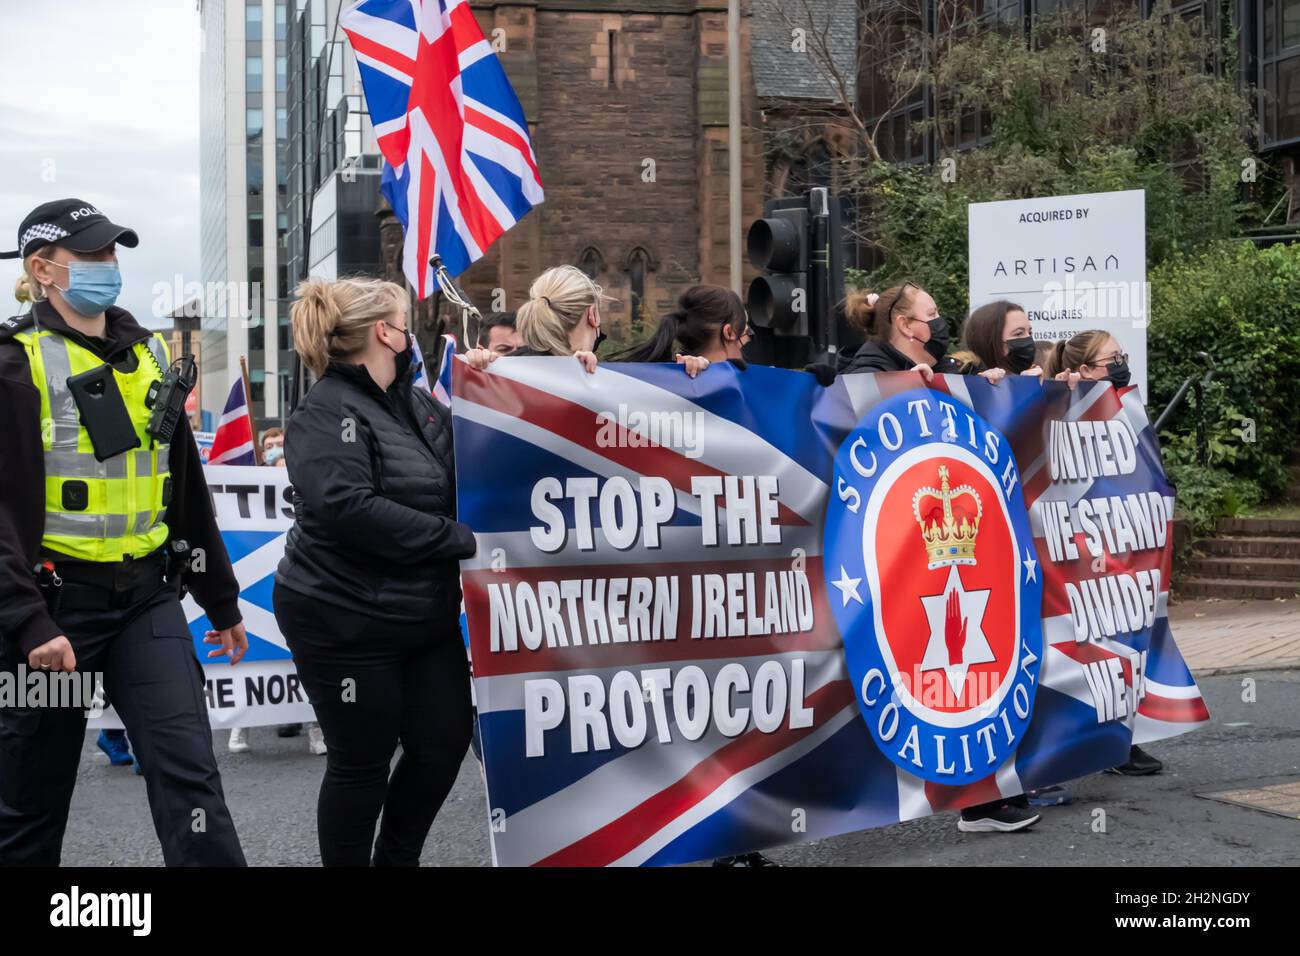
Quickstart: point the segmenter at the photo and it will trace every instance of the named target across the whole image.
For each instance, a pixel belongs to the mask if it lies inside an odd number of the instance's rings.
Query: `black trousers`
[[[328,756],[318,800],[318,836],[323,866],[415,866],[437,811],[451,790],[470,741],[473,723],[467,657],[458,630],[427,625],[393,626],[365,614],[327,605],[277,585],[273,597],[276,619],[287,642],[325,738]],[[399,742],[403,753],[389,772]],[[377,841],[374,833],[382,810]]]
[[[107,697],[123,721],[143,771],[151,813],[166,865],[245,866],[245,861],[225,800],[212,746],[202,675],[181,604],[171,590],[161,587],[154,595],[125,610],[57,612],[54,617],[73,647],[78,674],[101,673]],[[58,865],[87,725],[84,707],[0,707],[0,865]],[[15,643],[4,640],[0,655],[0,668],[14,675],[27,660]]]

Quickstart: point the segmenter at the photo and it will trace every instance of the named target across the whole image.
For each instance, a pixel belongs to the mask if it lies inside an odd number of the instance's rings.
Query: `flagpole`
[[[741,244],[742,236],[741,131],[741,74],[739,0],[728,0],[729,120],[729,172],[730,240],[730,283],[732,290],[743,298]]]
[[[256,465],[264,465],[260,444],[258,440],[256,424],[252,414],[252,406],[251,391],[246,359],[242,354],[239,361],[244,391],[245,406],[249,422]]]

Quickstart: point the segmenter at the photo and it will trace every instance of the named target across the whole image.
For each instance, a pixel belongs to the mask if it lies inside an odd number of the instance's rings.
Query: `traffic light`
[[[752,223],[747,236],[748,261],[761,273],[750,282],[747,305],[751,321],[756,327],[770,330],[776,336],[808,336],[808,274],[810,235],[808,209],[805,198],[769,200],[765,205],[766,217]]]
[[[750,284],[745,305],[756,334],[745,355],[755,362],[799,369],[811,361],[829,359],[853,336],[842,315],[844,242],[840,201],[823,188],[815,188],[803,196],[767,200],[764,218],[752,222],[747,235],[748,261],[760,272]]]

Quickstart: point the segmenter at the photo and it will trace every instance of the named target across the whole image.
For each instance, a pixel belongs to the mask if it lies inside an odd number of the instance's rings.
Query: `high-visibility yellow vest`
[[[34,383],[41,396],[41,425],[45,472],[45,515],[43,548],[81,560],[112,562],[145,556],[165,544],[169,532],[162,515],[170,499],[169,445],[157,442],[144,430],[152,413],[144,401],[151,383],[160,380],[169,364],[167,347],[158,333],[132,347],[138,360],[134,372],[124,373],[114,369],[114,375],[141,445],[101,462],[95,458],[90,437],[81,424],[77,406],[67,383],[69,377],[104,365],[104,360],[74,341],[55,332],[29,329],[14,336],[25,347]]]

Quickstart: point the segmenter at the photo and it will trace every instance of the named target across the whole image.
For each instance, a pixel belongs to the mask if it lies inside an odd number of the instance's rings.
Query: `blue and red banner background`
[[[502,359],[480,373],[457,361],[453,387],[459,517],[478,534],[478,554],[461,564],[495,857],[503,865],[667,864],[691,861],[894,823],[1078,778],[1124,761],[1130,744],[1179,734],[1209,719],[1203,701],[1170,635],[1166,612],[1173,498],[1137,393],[1086,382],[1073,392],[1061,384],[939,375],[928,387],[913,373],[844,376],[827,389],[803,372],[723,364],[691,380],[679,366],[607,364],[587,376],[571,358]],[[990,611],[974,670],[1033,679],[1005,700],[1033,701],[1026,727],[1007,722],[991,773],[944,776],[955,752],[928,752],[914,774],[873,735],[844,640],[920,657],[929,625],[909,582],[943,581],[953,568],[928,569],[915,514],[885,514],[857,534],[865,542],[889,530],[902,543],[876,555],[863,546],[856,571],[827,522],[846,508],[846,457],[854,437],[870,433],[914,456],[953,456],[934,437],[897,436],[880,422],[886,410],[915,431],[925,415],[950,415],[953,432],[978,422],[997,438],[981,441],[969,467],[987,470],[980,507],[991,516],[996,489],[1011,484],[1000,533],[992,516],[980,519],[996,574],[982,585],[968,565],[957,568],[962,612],[978,631],[980,604],[967,594],[1009,588],[1017,580],[1018,617]],[[949,706],[962,721],[973,697]],[[710,698],[707,719],[700,722],[700,693]],[[968,672],[944,665],[950,683]],[[1026,667],[1008,667],[1011,646]]]

